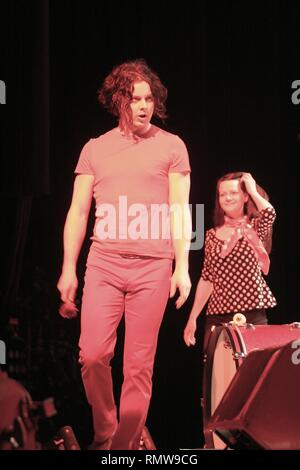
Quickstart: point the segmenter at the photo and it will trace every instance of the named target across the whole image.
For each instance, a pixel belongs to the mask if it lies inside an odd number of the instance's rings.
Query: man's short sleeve
[[[187,149],[183,141],[176,135],[172,143],[171,152],[171,158],[169,170],[170,173],[182,172],[182,173],[186,172],[190,172],[191,170],[189,162],[189,157]]]
[[[94,173],[91,162],[91,157],[92,153],[91,148],[91,141],[88,141],[84,146],[82,149],[77,165],[74,172],[75,174],[79,174],[94,175]]]

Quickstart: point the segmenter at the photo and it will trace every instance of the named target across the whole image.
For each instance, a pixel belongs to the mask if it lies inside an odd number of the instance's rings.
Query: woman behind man
[[[250,173],[228,173],[218,180],[217,186],[214,219],[214,228],[207,231],[205,241],[205,253],[204,264],[197,288],[194,303],[184,333],[184,340],[187,346],[195,345],[196,320],[208,301],[204,342],[204,351],[206,350],[211,326],[231,321],[235,313],[243,313],[246,317],[248,322],[255,324],[262,324],[267,323],[265,309],[276,306],[276,301],[261,273],[268,274],[270,261],[268,254],[271,248],[272,227],[276,216],[275,210],[270,203],[266,194],[257,184]]]

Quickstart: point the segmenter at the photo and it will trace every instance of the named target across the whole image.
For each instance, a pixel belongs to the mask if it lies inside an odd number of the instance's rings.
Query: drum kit
[[[18,399],[18,403],[16,409],[16,416],[8,427],[0,429],[0,450],[79,450],[80,448],[72,430],[71,426],[65,426],[59,430],[55,436],[50,441],[43,445],[39,441],[37,437],[38,433],[38,423],[40,419],[53,417],[57,413],[53,398],[49,398],[43,401],[32,401],[29,393],[24,388],[24,394],[22,398]],[[11,406],[12,401],[11,398],[1,405]]]
[[[300,388],[300,323],[296,322],[282,325],[250,325],[242,314],[236,314],[232,322],[212,327],[204,360],[203,387],[203,396],[202,400],[205,443],[206,449],[300,449],[300,410],[298,397]]]

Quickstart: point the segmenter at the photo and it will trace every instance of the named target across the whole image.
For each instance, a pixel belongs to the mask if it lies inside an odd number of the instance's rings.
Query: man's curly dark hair
[[[167,118],[165,102],[167,98],[167,89],[161,82],[157,74],[151,70],[143,58],[123,63],[113,68],[112,72],[106,77],[101,87],[98,91],[98,100],[108,111],[122,120],[121,124],[121,128],[128,129],[128,125],[131,121],[130,101],[131,101],[134,83],[141,81],[145,81],[149,84],[154,100],[154,115],[163,121]]]

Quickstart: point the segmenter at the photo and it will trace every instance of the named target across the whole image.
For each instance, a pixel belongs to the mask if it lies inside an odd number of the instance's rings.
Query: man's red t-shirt
[[[124,136],[117,127],[97,138],[91,139],[84,145],[75,171],[76,174],[94,175],[94,184],[93,193],[96,203],[96,217],[93,235],[92,239],[99,250],[164,258],[174,258],[170,233],[166,234],[166,227],[158,216],[156,211],[161,208],[166,223],[169,200],[169,185],[168,174],[176,172],[185,173],[190,171],[188,152],[184,143],[179,137],[152,125],[149,131],[141,137],[137,138]]]

